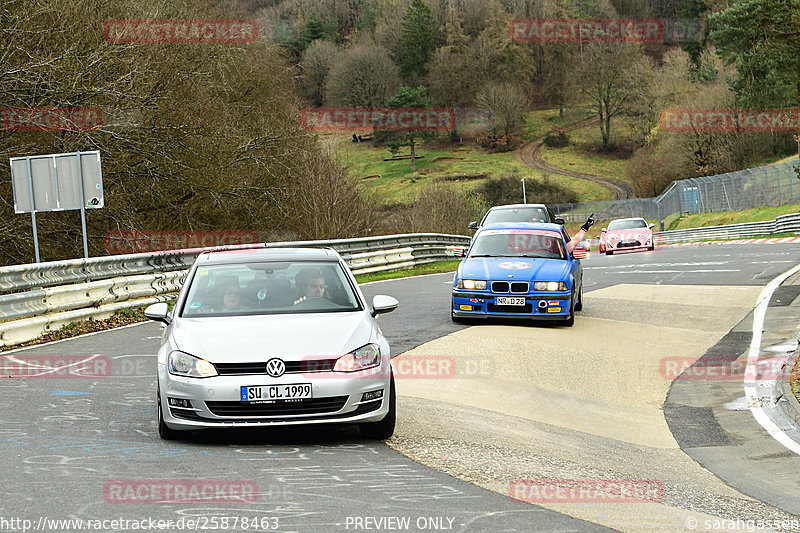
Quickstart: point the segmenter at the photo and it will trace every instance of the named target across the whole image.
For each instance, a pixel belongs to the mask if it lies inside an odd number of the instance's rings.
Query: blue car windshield
[[[523,207],[519,208],[513,208],[493,209],[487,214],[482,225],[486,225],[492,223],[517,222],[551,222],[550,218],[545,208],[541,207]]]
[[[555,259],[568,259],[563,239],[560,234],[554,232],[525,230],[489,230],[478,235],[470,250],[469,257],[525,257]]]

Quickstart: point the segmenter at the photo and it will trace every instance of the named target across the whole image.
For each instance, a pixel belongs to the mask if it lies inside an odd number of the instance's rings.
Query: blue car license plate
[[[525,306],[525,297],[496,297],[495,301],[495,305],[518,306]]]
[[[241,401],[254,403],[287,400],[308,399],[312,398],[312,389],[311,384],[284,384],[280,385],[256,386],[241,386]]]

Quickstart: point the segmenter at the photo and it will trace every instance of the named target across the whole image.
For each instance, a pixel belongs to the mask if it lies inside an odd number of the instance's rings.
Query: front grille
[[[331,371],[335,365],[336,359],[324,359],[322,360],[285,361],[286,370],[285,374],[298,373],[323,372]],[[266,361],[261,362],[233,363],[215,363],[214,365],[220,375],[266,374]]]
[[[231,422],[243,423],[276,422],[304,421],[304,418],[297,416],[288,416],[278,417],[272,416],[262,419],[252,417],[244,418],[205,418],[192,411],[170,410],[174,417],[188,420],[201,421],[206,424],[223,424]],[[382,398],[374,401],[361,404],[354,410],[349,412],[344,413],[326,414],[314,416],[312,420],[321,420],[325,419],[332,420],[352,417],[368,413],[380,409],[382,405]]]
[[[509,292],[509,282],[505,281],[493,281],[491,284],[491,288],[492,292],[499,293],[505,293]]]
[[[527,282],[512,282],[510,286],[510,291],[513,293],[525,293],[529,292],[529,286]]]
[[[490,303],[486,305],[488,312],[509,313],[526,313],[528,314],[532,313],[532,304],[527,304],[523,306],[513,306],[497,305]]]
[[[310,414],[333,413],[342,409],[349,396],[337,396],[304,400],[293,402],[284,401],[265,404],[251,404],[238,401],[206,401],[206,406],[214,415],[226,417],[238,417],[242,416],[257,417],[264,417],[290,415],[305,415]]]
[[[617,248],[627,248],[638,247],[642,246],[641,242],[637,240],[636,241],[630,242],[629,243],[621,242],[615,247]]]

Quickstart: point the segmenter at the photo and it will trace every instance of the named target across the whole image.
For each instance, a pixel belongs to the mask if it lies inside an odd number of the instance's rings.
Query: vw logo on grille
[[[282,360],[277,358],[273,358],[268,361],[266,365],[266,373],[272,377],[279,377],[284,374],[285,370],[285,364]]]

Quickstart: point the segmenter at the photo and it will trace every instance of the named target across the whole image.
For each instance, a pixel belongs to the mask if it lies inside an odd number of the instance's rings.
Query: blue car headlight
[[[562,281],[538,281],[534,283],[534,291],[548,291],[552,292],[559,291],[567,291],[568,289],[567,284]]]
[[[456,288],[460,289],[475,290],[485,290],[487,286],[487,282],[484,280],[458,279],[456,284]]]

